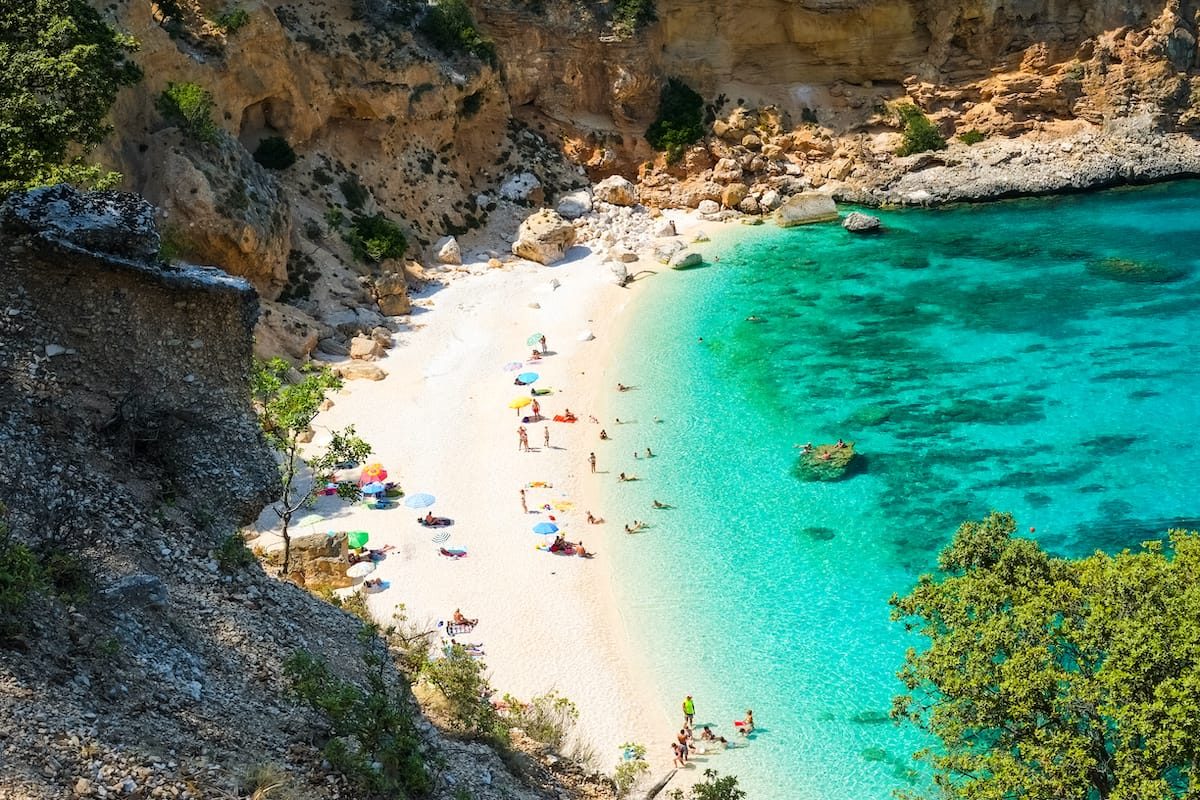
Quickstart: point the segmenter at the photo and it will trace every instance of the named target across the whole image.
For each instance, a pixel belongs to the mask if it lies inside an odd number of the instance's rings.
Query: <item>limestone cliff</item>
[[[55,800],[67,797],[200,798],[249,797],[366,798],[322,762],[321,747],[334,734],[323,717],[296,703],[282,672],[283,660],[300,648],[326,660],[336,675],[364,683],[364,649],[386,656],[378,639],[366,645],[360,621],[298,587],[266,576],[255,559],[231,560],[221,545],[278,490],[278,474],[249,407],[248,370],[256,297],[247,282],[216,270],[160,263],[153,208],[133,196],[113,192],[86,196],[60,186],[11,199],[0,208],[0,502],[9,532],[0,536],[4,609],[14,607],[12,543],[31,549],[45,580],[25,606],[0,620],[0,799]],[[528,800],[563,796],[562,785],[532,758],[512,756],[527,772],[518,779],[487,745],[443,738],[412,703],[411,714],[436,800],[463,796]],[[385,656],[380,673],[389,690],[408,698],[406,681]]]

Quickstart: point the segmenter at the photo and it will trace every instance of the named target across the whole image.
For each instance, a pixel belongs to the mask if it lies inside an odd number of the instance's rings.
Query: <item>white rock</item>
[[[703,260],[700,254],[694,251],[681,251],[672,257],[668,265],[675,269],[685,269],[701,265]]]
[[[760,207],[769,210],[773,210],[777,208],[783,200],[777,191],[773,189],[769,189],[763,193],[759,201]]]
[[[698,205],[697,209],[700,214],[714,214],[720,212],[720,205],[715,201],[708,199],[701,201]]]
[[[527,202],[539,206],[544,199],[544,193],[541,182],[532,172],[523,172],[511,176],[501,185],[498,191],[501,197],[516,202]]]
[[[595,337],[591,330],[585,330],[578,333],[577,340],[581,342],[585,342],[593,340]]]
[[[547,209],[542,209],[526,218],[520,225],[517,239],[512,246],[512,252],[517,256],[548,265],[562,259],[569,248],[574,244],[576,234],[574,226],[554,211]]]
[[[589,190],[585,188],[567,193],[561,197],[556,207],[557,212],[563,217],[570,220],[574,220],[584,216],[592,210],[592,196]]]
[[[66,352],[66,348],[57,344],[47,344],[45,347],[45,353],[47,357],[53,357],[61,355]]]
[[[456,240],[453,236],[446,236],[438,240],[434,246],[438,262],[443,264],[458,265],[462,265],[462,256],[460,247]]]
[[[781,227],[788,227],[832,220],[836,220],[838,216],[836,205],[831,196],[817,192],[802,192],[788,198],[775,212],[776,223]]]
[[[376,359],[384,354],[384,349],[375,339],[367,336],[354,336],[350,343],[350,358],[357,360],[369,361]]]
[[[618,206],[632,206],[637,204],[639,199],[638,191],[635,185],[624,177],[617,175],[613,175],[596,184],[593,190],[594,199]]]
[[[674,221],[667,219],[663,219],[654,227],[653,234],[657,237],[671,237],[677,235]]]

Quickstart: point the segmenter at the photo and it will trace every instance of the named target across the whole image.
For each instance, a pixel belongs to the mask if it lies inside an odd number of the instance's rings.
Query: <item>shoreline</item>
[[[655,778],[671,768],[665,737],[673,730],[617,604],[610,542],[620,533],[620,520],[593,527],[584,520],[588,511],[605,517],[603,485],[589,476],[587,457],[598,431],[588,416],[603,417],[614,348],[630,322],[640,280],[619,288],[598,251],[575,247],[567,260],[549,267],[518,260],[499,268],[452,273],[414,295],[414,312],[385,355],[374,363],[388,373],[382,381],[347,381],[313,424],[318,446],[334,430],[350,425],[374,448],[369,462],[380,462],[406,493],[427,492],[438,498],[429,511],[455,520],[451,527],[433,530],[416,525],[417,512],[402,505],[382,511],[321,497],[313,510],[328,521],[307,528],[293,524],[293,537],[329,530],[367,530],[370,547],[392,546],[372,577],[386,581],[385,588],[367,595],[375,618],[386,625],[400,603],[409,619],[435,628],[458,608],[481,623],[458,641],[480,642],[496,700],[508,692],[525,700],[555,690],[578,706],[577,738],[597,769],[609,774],[618,762],[622,742],[642,742]],[[531,452],[517,451],[517,415],[507,403],[529,393],[502,367],[529,354],[526,338],[534,331],[546,333],[550,355],[523,368],[542,375],[535,386],[555,388],[553,395],[538,398],[547,418],[570,407],[579,423],[538,422],[527,424]],[[552,514],[570,542],[583,540],[596,558],[561,557],[534,549],[543,539],[529,529]],[[690,243],[696,233],[726,226],[671,212],[680,229],[678,240]],[[255,525],[260,545],[276,546],[277,521],[268,507]],[[629,268],[671,271],[645,255]],[[438,546],[467,549],[465,559],[439,556]],[[538,508],[563,499],[574,504],[563,512]],[[519,489],[526,489],[530,514],[521,514]],[[549,426],[551,448],[543,449],[543,426]],[[528,483],[545,481],[552,489],[527,488]]]

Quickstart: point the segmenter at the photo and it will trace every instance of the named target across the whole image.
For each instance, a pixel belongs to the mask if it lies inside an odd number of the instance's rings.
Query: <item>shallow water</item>
[[[615,560],[618,601],[673,718],[687,692],[696,696],[697,720],[730,735],[731,720],[753,707],[761,730],[746,746],[696,764],[737,774],[753,800],[879,800],[928,778],[909,756],[926,742],[918,732],[885,721],[904,649],[918,643],[889,620],[887,599],[929,570],[961,521],[1008,509],[1054,552],[1073,555],[1132,546],[1178,525],[1200,527],[1200,456],[1191,434],[1200,409],[1200,214],[1200,183],[1190,182],[1081,196],[940,210],[880,212],[887,232],[871,237],[851,236],[835,225],[735,230],[705,248],[720,263],[648,282],[637,320],[618,349],[614,379],[638,387],[612,399],[611,441],[596,444],[601,470],[609,471],[607,548]],[[805,483],[794,477],[795,443],[855,441],[866,471],[835,483]],[[619,525],[636,518],[652,522],[642,535],[624,536]],[[617,484],[619,471],[635,473],[641,481]],[[670,511],[650,510],[653,498],[674,505]],[[669,748],[670,731],[650,747]],[[634,460],[648,446],[658,455]]]

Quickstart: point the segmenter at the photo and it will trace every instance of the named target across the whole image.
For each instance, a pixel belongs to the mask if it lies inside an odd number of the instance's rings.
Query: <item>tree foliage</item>
[[[488,699],[490,691],[484,670],[485,665],[470,655],[462,645],[456,644],[447,647],[443,658],[430,659],[422,665],[420,678],[439,691],[447,703],[447,709],[455,725],[464,732],[480,736],[493,736],[503,739],[507,732],[502,726],[497,712]]]
[[[406,696],[388,684],[385,678],[386,659],[370,651],[363,656],[367,681],[366,689],[333,674],[325,662],[302,650],[294,653],[283,664],[293,692],[300,700],[324,715],[330,726],[331,736],[323,751],[329,764],[353,783],[360,791],[377,795],[402,798],[424,796],[432,787],[432,781],[421,756],[419,739],[412,721]]]
[[[905,156],[927,151],[942,150],[947,148],[947,143],[945,139],[924,113],[914,105],[902,105],[896,110],[904,126],[902,145],[896,153],[901,156]]]
[[[365,262],[377,262],[388,259],[396,259],[403,256],[407,245],[406,237],[398,225],[382,214],[356,216],[344,237],[356,258]]]
[[[281,498],[273,507],[281,521],[281,534],[284,544],[282,571],[286,576],[290,567],[290,523],[296,513],[314,502],[318,492],[331,483],[335,484],[338,496],[347,501],[356,501],[362,496],[358,485],[352,481],[333,481],[334,472],[340,464],[362,462],[371,452],[371,446],[356,436],[353,426],[331,432],[328,444],[309,453],[306,461],[301,456],[301,439],[317,415],[327,392],[341,387],[341,380],[327,369],[309,371],[297,382],[290,382],[291,366],[281,358],[257,363],[252,378],[252,402],[267,440],[280,454]]]
[[[705,769],[702,781],[693,785],[687,795],[680,789],[673,790],[669,796],[671,800],[717,800],[742,800],[746,797],[746,793],[738,787],[737,776],[729,775],[722,777],[713,769]]]
[[[7,522],[7,507],[0,502],[0,638],[16,634],[21,628],[19,616],[37,592],[45,587],[46,580],[42,570],[33,552],[23,544],[12,539]]]
[[[669,162],[677,161],[687,147],[703,138],[703,98],[680,79],[670,78],[661,91],[658,115],[647,131],[646,137],[651,146],[658,150],[667,152]]]
[[[112,130],[103,121],[121,88],[139,81],[141,72],[128,56],[137,48],[136,41],[110,27],[85,0],[0,0],[0,194],[34,186],[63,182],[105,186],[114,184],[120,176],[83,163],[81,157]]]
[[[210,143],[216,140],[219,131],[211,116],[215,105],[211,93],[201,85],[191,82],[169,82],[157,100],[155,105],[166,121],[179,127],[186,135],[200,142]]]
[[[439,0],[436,5],[430,6],[418,25],[418,29],[436,49],[447,55],[455,55],[464,51],[473,55],[482,61],[494,66],[497,60],[495,44],[478,29],[465,0]]]
[[[924,575],[908,596],[892,598],[893,617],[931,640],[927,651],[910,650],[899,674],[909,693],[895,699],[893,714],[935,733],[942,747],[917,754],[933,764],[938,797],[971,799],[1046,798],[1065,800],[1149,800],[1200,796],[1200,534],[1172,530],[1167,552],[1158,541],[1145,543],[1141,551],[1071,560],[1049,556],[1033,541],[1012,537],[1016,527],[1012,515],[993,513],[981,522],[965,522],[939,560],[941,576]]]

